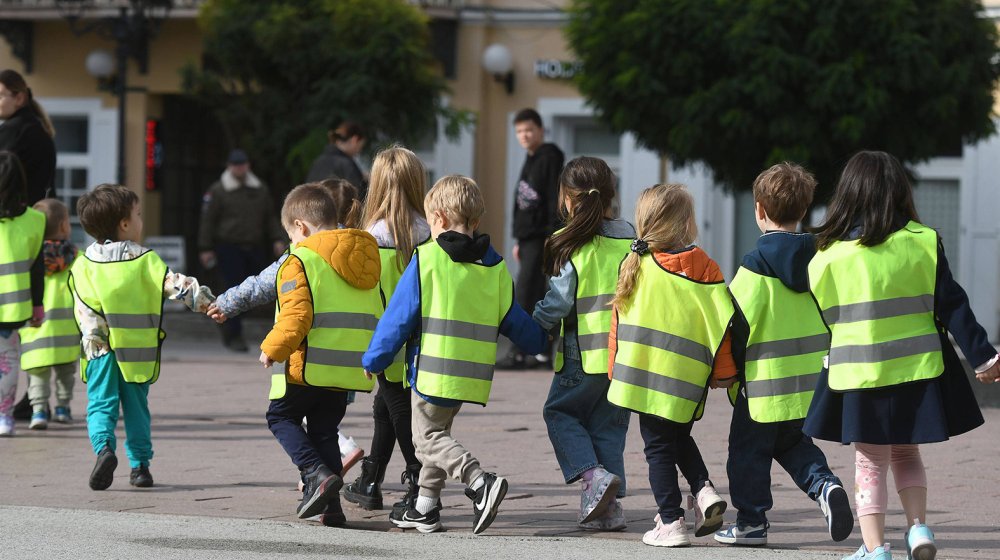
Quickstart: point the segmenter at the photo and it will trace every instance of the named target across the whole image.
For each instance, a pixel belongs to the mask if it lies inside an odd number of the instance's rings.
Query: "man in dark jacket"
[[[344,121],[328,132],[329,143],[324,150],[313,163],[307,176],[307,182],[317,182],[332,178],[338,178],[346,180],[353,184],[358,190],[359,200],[364,201],[367,193],[368,180],[354,159],[363,149],[366,142],[366,138],[362,129],[357,123],[350,121]]]
[[[212,184],[204,196],[199,235],[200,260],[206,268],[213,268],[217,263],[226,288],[237,285],[249,276],[257,274],[270,263],[269,250],[273,249],[275,257],[285,250],[285,234],[278,220],[273,201],[267,188],[251,171],[247,155],[243,150],[235,149],[229,155],[227,168],[218,181]],[[247,351],[239,319],[234,317],[223,324],[223,342],[232,350],[243,352]]]
[[[542,260],[545,241],[557,229],[559,222],[559,178],[564,162],[564,153],[554,144],[544,142],[544,129],[541,117],[534,109],[527,108],[518,112],[514,119],[515,132],[520,145],[528,151],[519,177],[513,210],[513,237],[517,240],[513,250],[514,259],[520,263],[515,289],[518,303],[530,313],[536,303],[544,297],[546,289],[546,277],[542,269]],[[548,355],[526,357],[514,350],[506,359],[501,361],[500,367],[515,368],[548,364]]]

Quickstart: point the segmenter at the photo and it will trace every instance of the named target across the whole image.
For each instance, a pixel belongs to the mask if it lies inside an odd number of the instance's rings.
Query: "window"
[[[922,179],[917,181],[915,188],[913,189],[914,203],[921,222],[935,229],[939,232],[951,270],[959,271],[959,238],[961,230],[959,216],[959,181],[955,179]]]

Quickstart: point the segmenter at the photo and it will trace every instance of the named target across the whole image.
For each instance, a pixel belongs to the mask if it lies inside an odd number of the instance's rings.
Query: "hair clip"
[[[599,190],[595,188],[591,188],[587,193],[588,195],[593,194],[599,194]]]
[[[646,254],[649,250],[648,243],[644,240],[640,239],[636,239],[631,243],[630,250],[640,255]]]

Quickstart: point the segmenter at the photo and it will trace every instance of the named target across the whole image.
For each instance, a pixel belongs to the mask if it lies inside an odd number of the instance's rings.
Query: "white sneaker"
[[[364,450],[357,445],[353,437],[345,437],[342,433],[338,433],[338,440],[342,462],[342,466],[341,477],[343,478],[350,469],[364,457]]]
[[[651,546],[668,547],[681,547],[690,546],[691,542],[688,533],[684,519],[680,518],[667,525],[663,524],[658,513],[654,519],[657,525],[651,530],[646,532],[642,539],[643,543]]]
[[[693,509],[695,514],[695,536],[700,537],[709,535],[719,530],[723,523],[723,514],[726,510],[727,504],[716,491],[710,482],[706,482],[703,488],[694,496],[689,497],[688,509]]]
[[[13,416],[9,415],[0,415],[0,436],[9,437],[15,435],[15,422]]]
[[[626,518],[620,501],[615,499],[604,514],[595,520],[585,523],[578,523],[579,527],[585,530],[592,531],[605,531],[610,532],[624,530],[627,526]]]

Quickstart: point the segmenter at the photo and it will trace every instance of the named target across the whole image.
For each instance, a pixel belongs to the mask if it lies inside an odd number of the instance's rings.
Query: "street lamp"
[[[143,91],[127,87],[127,64],[130,57],[135,60],[141,74],[147,74],[149,42],[158,32],[173,5],[173,0],[122,0],[114,4],[119,8],[117,16],[100,18],[86,24],[80,24],[81,18],[91,9],[96,8],[94,0],[56,0],[57,8],[68,22],[74,35],[79,36],[92,32],[103,38],[115,41],[116,45],[114,60],[110,52],[100,49],[89,54],[86,61],[87,72],[99,79],[99,88],[110,90],[118,99],[118,160],[117,179],[120,185],[125,183],[126,96],[129,91]]]
[[[509,49],[504,45],[496,43],[490,45],[483,51],[482,60],[482,65],[485,70],[493,75],[496,82],[503,83],[508,94],[512,94],[514,89],[513,58]]]

